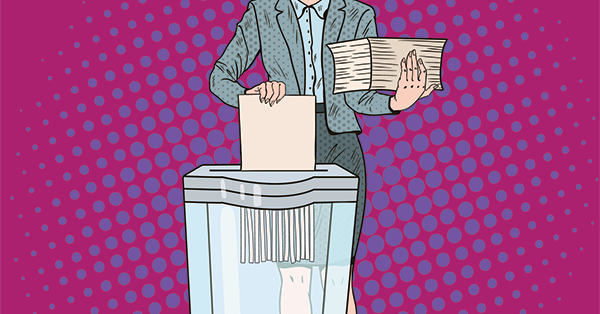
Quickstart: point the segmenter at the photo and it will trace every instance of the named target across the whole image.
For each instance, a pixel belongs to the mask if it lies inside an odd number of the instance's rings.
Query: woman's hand
[[[286,91],[285,84],[282,82],[274,82],[264,82],[246,91],[246,94],[259,94],[259,98],[262,103],[267,103],[272,106],[280,101],[285,95]]]
[[[392,110],[396,111],[408,109],[419,99],[429,96],[437,86],[433,84],[429,89],[425,90],[427,76],[426,69],[421,58],[417,60],[416,51],[414,50],[409,52],[406,58],[401,60],[401,73],[395,96],[390,99],[390,106]]]

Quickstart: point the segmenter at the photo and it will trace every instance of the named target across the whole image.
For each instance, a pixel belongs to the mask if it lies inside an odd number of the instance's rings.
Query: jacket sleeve
[[[359,114],[372,115],[382,115],[397,114],[402,111],[393,111],[390,106],[390,96],[373,91],[356,91],[354,92],[348,92],[344,93],[347,105]],[[358,39],[374,37],[378,37],[377,30],[377,26],[375,18],[375,13],[373,8],[369,8],[362,16],[359,22],[355,38]]]
[[[256,58],[260,50],[260,43],[255,10],[253,4],[249,2],[247,10],[238,24],[234,35],[221,56],[215,63],[209,79],[209,88],[212,93],[227,105],[238,108],[238,95],[244,94],[246,89],[238,83],[238,80],[243,74],[252,64]]]

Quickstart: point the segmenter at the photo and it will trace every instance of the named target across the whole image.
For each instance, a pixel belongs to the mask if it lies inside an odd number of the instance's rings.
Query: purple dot
[[[148,274],[148,270],[146,266],[142,265],[139,265],[135,270],[136,277],[140,279],[145,279]],[[147,285],[143,287],[142,292],[144,295],[145,297],[146,295],[147,294],[143,291],[146,289],[150,289],[145,287],[149,285]]]
[[[400,271],[400,278],[405,282],[409,282],[414,278],[415,274],[414,270],[409,266],[405,266],[407,267],[403,267]]]
[[[169,25],[169,32],[173,35],[177,35],[180,31],[180,27],[177,23],[173,23]]]
[[[218,27],[213,27],[211,31],[211,37],[216,40],[218,40],[222,38],[224,34],[223,30],[222,28],[217,26]]]
[[[210,52],[206,51],[203,52],[199,54],[199,61],[203,66],[207,66],[211,64],[213,59],[213,58]]]
[[[431,170],[435,165],[436,161],[435,157],[431,154],[430,153],[426,153],[421,156],[419,160],[419,163],[422,169],[427,170]]]
[[[414,149],[420,152],[421,152],[427,149],[429,145],[429,140],[426,135],[420,134],[413,138],[412,145]]]
[[[171,127],[166,131],[166,135],[165,135],[167,139],[170,143],[176,143],[180,141],[182,137],[182,134],[180,130],[176,127]]]
[[[177,278],[178,282],[182,284],[186,284],[188,283],[187,276],[187,269],[185,268],[181,268],[177,273]]]
[[[468,234],[472,235],[477,233],[479,230],[479,223],[476,221],[478,220],[470,219],[465,224],[465,230]]]
[[[136,236],[135,232],[133,230],[129,229],[127,230],[125,230],[122,235],[123,240],[127,243],[131,243],[135,240]]]
[[[413,214],[413,208],[410,204],[406,203],[404,203],[398,206],[396,214],[401,221],[408,221],[412,218]]]
[[[394,154],[399,158],[403,159],[408,158],[411,152],[411,146],[408,142],[404,141],[400,141],[395,145],[394,150]]]
[[[151,239],[146,242],[145,247],[146,251],[151,254],[156,254],[154,253],[158,252],[159,248],[160,245],[158,241],[154,239]]]
[[[410,193],[414,195],[418,195],[422,194],[425,188],[425,184],[424,183],[421,179],[417,178],[416,179],[412,179],[409,183],[409,189]]]
[[[223,105],[219,108],[218,113],[218,115],[221,121],[228,122],[232,121],[237,115],[237,113],[235,109],[227,105]]]
[[[409,18],[411,22],[416,24],[422,21],[422,16],[421,12],[417,10],[414,10],[410,12],[409,17]]]
[[[439,234],[435,234],[430,237],[429,242],[430,246],[434,249],[439,249],[443,246],[444,242],[444,238]]]
[[[152,236],[154,233],[154,226],[152,223],[146,222],[142,224],[142,225],[140,228],[140,232],[141,232],[143,236],[148,237]]]
[[[171,227],[173,223],[173,220],[171,216],[167,214],[161,214],[163,215],[159,216],[158,221],[159,226],[164,229],[167,229]]]
[[[155,73],[150,73],[146,78],[146,83],[151,86],[156,86],[157,83],[158,85],[158,75],[154,74]]]
[[[423,125],[423,121],[421,117],[419,115],[415,114],[412,114],[407,117],[406,122],[407,127],[412,131],[416,131],[420,129]]]
[[[202,125],[207,128],[213,128],[217,123],[217,117],[214,113],[210,112],[207,112],[203,114],[201,120]]]
[[[401,177],[400,169],[399,171],[398,168],[394,166],[390,166],[384,169],[383,176],[384,180],[387,184],[392,185],[397,184]]]
[[[412,239],[416,238],[420,232],[420,229],[418,225],[414,222],[408,222],[404,227],[404,234],[407,238]]]
[[[469,188],[474,192],[479,192],[483,187],[483,181],[478,177],[473,177],[469,182]]]
[[[127,285],[130,281],[130,276],[126,273],[122,273],[118,276],[118,280],[121,285]]]
[[[187,58],[182,61],[182,69],[186,72],[193,72],[196,68],[196,63],[193,59],[189,58]]]
[[[454,284],[456,281],[456,275],[452,272],[448,272],[444,274],[443,279],[445,284],[450,285]]]
[[[465,33],[464,33],[459,36],[459,43],[462,45],[468,45],[470,43],[471,39],[469,35]]]
[[[473,275],[474,271],[472,267],[468,265],[467,265],[462,268],[461,273],[464,278],[471,278]]]
[[[136,293],[133,291],[128,291],[125,296],[125,298],[128,303],[132,303],[136,301],[137,297]]]
[[[483,240],[479,239],[478,239],[474,241],[473,246],[474,251],[478,252],[482,252],[485,248],[485,242]]]
[[[142,290],[142,294],[147,298],[149,298],[153,296],[155,292],[155,288],[151,284],[147,284],[143,286]],[[147,271],[146,272],[147,274]]]
[[[461,65],[459,59],[453,57],[448,60],[447,65],[448,69],[452,71],[457,71],[460,67]]]
[[[210,145],[214,147],[218,147],[222,145],[224,141],[224,137],[223,133],[219,130],[213,130],[209,132],[208,137],[208,141]]]
[[[410,299],[414,300],[418,298],[421,294],[421,290],[418,286],[414,285],[411,285],[407,290],[407,295]]]
[[[444,175],[448,180],[453,181],[457,179],[459,174],[458,169],[456,166],[448,166],[444,172]],[[452,190],[452,194],[455,195],[454,190],[453,188]]]
[[[422,196],[417,199],[415,203],[415,207],[418,213],[422,214],[426,214],[427,213],[431,210],[432,206],[432,202],[431,201],[428,197]]]
[[[449,199],[449,194],[444,190],[437,190],[433,195],[433,201],[435,205],[440,207],[444,206],[448,203]]]
[[[166,94],[162,91],[158,90],[160,91],[156,91],[153,95],[153,100],[156,104],[161,105],[165,103],[167,99],[167,98]]]
[[[380,236],[376,235],[369,238],[367,242],[367,247],[371,253],[379,253],[382,249],[383,251],[384,244],[383,240]]]
[[[178,238],[173,232],[166,234],[164,237],[163,242],[167,247],[172,248],[176,246],[178,242]]]
[[[387,140],[388,135],[385,129],[381,127],[375,127],[370,131],[369,135],[369,139],[371,143],[377,146],[381,146],[384,145]]]
[[[110,237],[106,239],[105,244],[107,248],[112,249],[116,248],[118,244],[118,242],[115,237]]]
[[[415,241],[410,247],[410,249],[411,253],[415,256],[422,256],[424,253],[425,255],[425,245],[424,243],[420,241]]]
[[[119,267],[121,266],[123,262],[123,258],[120,255],[116,254],[118,255],[114,255],[111,259],[111,265],[114,267]]]
[[[400,185],[395,185],[397,186],[392,187],[391,192],[391,196],[390,196],[394,202],[400,202],[404,200],[406,196],[406,191],[404,187]]]
[[[358,274],[362,277],[370,277],[373,272],[373,264],[367,261],[363,261],[365,262],[361,262],[358,266]]]
[[[172,97],[178,98],[182,97],[184,93],[184,89],[182,85],[177,83],[175,84],[173,84],[170,88],[170,93]]]
[[[157,57],[162,61],[166,61],[169,57],[169,51],[163,48],[164,49],[160,49],[157,53]]]
[[[394,17],[396,18],[392,19],[391,24],[392,29],[396,32],[401,32],[406,28],[406,24],[405,20],[401,17]]]

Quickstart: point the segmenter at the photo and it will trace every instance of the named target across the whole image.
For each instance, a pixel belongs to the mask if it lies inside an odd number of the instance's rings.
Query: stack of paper
[[[435,84],[439,87],[435,90],[443,90],[441,82],[441,72],[442,56],[446,39],[394,38],[368,38],[356,40],[327,44],[333,53],[335,73],[334,93],[338,93],[365,90],[385,90],[396,91],[400,74],[400,62],[410,51],[416,50],[417,58],[422,59],[427,72],[426,89]]]

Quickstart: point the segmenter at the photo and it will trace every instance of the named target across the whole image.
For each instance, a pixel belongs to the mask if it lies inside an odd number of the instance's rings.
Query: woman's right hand
[[[285,96],[286,92],[285,84],[282,82],[274,82],[264,82],[246,91],[246,94],[259,94],[259,100],[263,103],[267,103],[271,106],[277,103]]]

